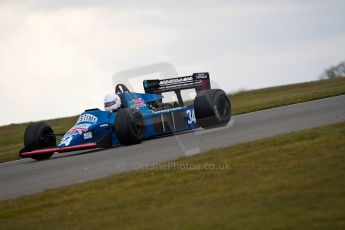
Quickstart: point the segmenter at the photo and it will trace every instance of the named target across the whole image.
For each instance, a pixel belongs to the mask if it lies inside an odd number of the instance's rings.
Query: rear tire
[[[54,133],[52,128],[48,125],[46,123],[40,122],[36,122],[38,123],[33,123],[28,126],[25,131],[24,136],[24,143],[25,149],[26,151],[30,151],[47,148],[56,146],[56,137],[52,135],[50,135]],[[48,154],[44,154],[40,155],[32,156],[33,159],[38,160],[42,160],[50,158],[53,154],[54,153],[50,153]]]
[[[206,129],[209,128],[213,128],[225,126],[229,122],[231,118],[231,105],[230,101],[228,97],[224,91],[220,89],[211,89],[209,90],[204,90],[199,92],[196,97],[194,102],[195,110],[195,115],[197,120],[197,124],[201,127]]]
[[[144,118],[139,110],[132,108],[126,108],[118,111],[115,123],[115,132],[121,144],[126,145],[132,145],[141,143],[144,140],[145,136],[145,130],[146,130]]]

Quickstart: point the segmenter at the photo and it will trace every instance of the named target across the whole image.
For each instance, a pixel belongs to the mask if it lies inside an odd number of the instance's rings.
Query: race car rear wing
[[[183,101],[181,95],[181,90],[194,89],[198,92],[202,90],[211,89],[210,83],[209,72],[204,72],[202,73],[194,73],[190,76],[186,76],[175,78],[166,79],[144,80],[143,83],[145,93],[160,94],[166,92],[170,92],[174,91],[178,98],[180,105],[183,105]]]
[[[210,73],[207,72],[203,73],[192,73],[194,74],[190,76],[186,76],[175,78],[166,79],[144,80],[143,82],[144,88],[146,93],[155,93],[157,94],[165,92],[169,92],[177,90],[193,89],[193,87],[197,91],[208,89],[210,89],[210,81],[209,74]]]

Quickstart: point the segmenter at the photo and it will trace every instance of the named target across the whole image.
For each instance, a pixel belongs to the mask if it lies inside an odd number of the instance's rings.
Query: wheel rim
[[[39,141],[39,146],[45,147],[49,147],[57,145],[56,144],[56,140],[54,136],[52,135],[53,133],[53,131],[48,129],[43,132],[42,136]]]
[[[134,117],[134,121],[132,123],[132,127],[131,125],[133,133],[137,136],[135,137],[142,138],[144,131],[144,124],[143,124],[141,116],[137,115]]]
[[[230,112],[230,106],[228,101],[226,97],[224,96],[222,96],[218,102],[216,107],[217,109],[217,113],[220,119],[224,118],[228,116]]]

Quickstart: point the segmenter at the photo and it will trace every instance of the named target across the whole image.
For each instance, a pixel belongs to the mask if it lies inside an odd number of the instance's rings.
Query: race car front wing
[[[59,153],[75,151],[82,150],[98,148],[106,149],[104,148],[110,148],[113,146],[112,141],[112,134],[113,133],[109,132],[101,138],[95,143],[89,143],[72,146],[66,147],[58,147],[43,149],[36,150],[32,151],[28,151],[24,148],[19,152],[19,156],[23,158],[30,158],[37,155],[51,154],[55,153]]]
[[[80,145],[67,147],[58,148],[40,149],[42,150],[28,151],[29,152],[24,151],[19,153],[19,156],[23,158],[29,158],[35,155],[41,155],[55,153],[69,152],[73,151],[89,149],[95,148],[99,148],[98,147],[96,143],[87,143],[89,144],[84,144]]]

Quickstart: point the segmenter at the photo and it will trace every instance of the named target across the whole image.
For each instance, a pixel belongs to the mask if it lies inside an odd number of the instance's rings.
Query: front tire
[[[53,130],[50,126],[45,123],[41,122],[37,122],[29,125],[26,129],[24,135],[24,143],[25,149],[26,151],[30,151],[47,148],[56,146],[56,138],[53,134]],[[38,160],[42,160],[50,158],[53,154],[54,153],[50,153],[48,154],[44,154],[40,155],[32,156],[33,159]]]
[[[206,129],[209,128],[213,128],[225,126],[229,122],[231,118],[231,105],[230,101],[228,97],[224,91],[220,89],[211,89],[209,90],[204,90],[199,92],[196,97],[194,102],[195,110],[195,115],[197,120],[197,124],[201,127]]]
[[[143,117],[140,111],[136,109],[132,108],[126,108],[118,111],[115,123],[115,132],[121,144],[126,145],[132,145],[141,143],[144,140],[145,136],[145,122]]]

